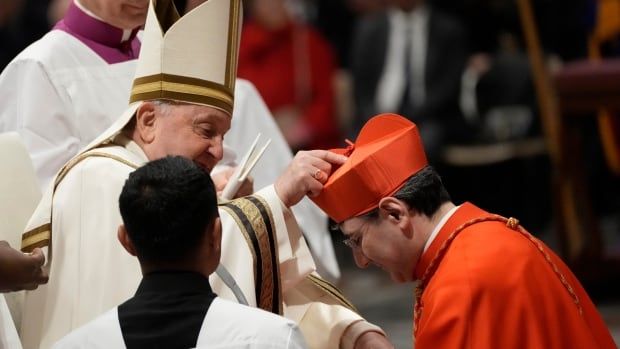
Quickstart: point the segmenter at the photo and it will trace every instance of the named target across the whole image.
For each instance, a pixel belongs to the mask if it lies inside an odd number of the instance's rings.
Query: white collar
[[[140,146],[130,138],[126,136],[122,131],[121,133],[116,136],[113,143],[125,147],[129,151],[140,158],[145,163],[149,161],[148,157]]]
[[[427,240],[424,247],[423,253],[427,251],[427,250],[447,221],[455,212],[460,206],[461,205],[453,207],[450,211],[449,211],[443,215],[443,216],[434,229]]]

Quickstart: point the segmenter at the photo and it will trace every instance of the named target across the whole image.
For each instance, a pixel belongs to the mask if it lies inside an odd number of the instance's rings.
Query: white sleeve
[[[0,348],[22,349],[22,347],[12,318],[5,300],[4,296],[0,294]]]
[[[286,346],[287,349],[306,349],[307,345],[301,331],[297,325],[293,325],[290,329],[288,338]]]
[[[307,245],[295,218],[290,210],[285,207],[276,193],[274,186],[269,186],[255,193],[266,201],[271,209],[276,229],[276,233],[282,285],[282,293],[285,294],[289,289],[293,288],[307,276],[316,270],[314,262]]]
[[[261,197],[269,207],[275,228],[275,242],[277,246],[281,286],[283,295],[316,269],[305,241],[291,212],[284,207],[272,186],[268,186],[255,194]],[[255,296],[255,284],[254,275],[248,274],[248,270],[253,270],[253,256],[250,248],[241,246],[248,246],[238,222],[225,210],[220,208],[220,216],[222,224],[221,262],[231,274],[243,292],[250,306],[257,306],[257,300]],[[215,273],[210,276],[211,285],[218,296],[232,300],[236,299],[232,293]]]
[[[252,172],[254,179],[255,188],[262,188],[274,183],[291,161],[293,157],[291,150],[274,120],[270,111],[256,89],[250,82],[238,79],[235,91],[235,104],[232,121],[231,128],[226,134],[224,140],[225,146],[233,150],[238,156],[242,156],[248,150],[259,132],[263,140],[271,139],[271,144]]]
[[[133,295],[141,279],[140,267],[136,259],[124,250],[117,240],[117,230],[122,221],[118,206],[118,200],[124,181],[133,169],[117,161],[101,157],[93,157],[84,160],[71,169],[57,188],[53,202],[52,237],[49,282],[43,287],[27,293],[22,320],[21,336],[25,348],[48,347],[75,328],[93,319],[105,311],[121,303]]]
[[[71,107],[70,100],[66,92],[54,84],[44,66],[39,62],[28,59],[13,61],[4,71],[0,77],[0,89],[3,94],[0,100],[0,132],[17,131],[21,136],[32,159],[41,187],[44,189],[62,165],[77,153],[80,146],[77,121]]]
[[[275,183],[276,179],[283,173],[292,160],[293,154],[267,106],[257,90],[249,81],[238,79],[235,94],[235,105],[231,127],[224,139],[225,149],[230,149],[225,154],[224,159],[220,162],[222,166],[227,165],[234,165],[230,159],[234,160],[234,153],[241,157],[247,150],[259,132],[263,140],[271,139],[272,141],[268,148],[251,173],[255,188],[263,188]],[[305,196],[302,201],[293,207],[292,210],[311,248],[320,273],[332,281],[339,280],[340,272],[333,248],[331,237],[327,228],[327,216],[313,203]],[[216,168],[212,173],[216,173],[222,169]]]

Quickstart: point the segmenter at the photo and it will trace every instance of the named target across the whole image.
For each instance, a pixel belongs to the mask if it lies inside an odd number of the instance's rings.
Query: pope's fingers
[[[347,158],[341,155],[322,150],[315,150],[298,153],[298,157],[296,165],[300,168],[306,168],[310,167],[310,171],[308,173],[319,182],[324,183],[333,171],[334,165],[340,164],[342,160],[346,161]],[[325,160],[326,157],[329,160]],[[318,172],[319,169],[322,172]]]
[[[325,161],[331,164],[341,165],[348,159],[346,156],[325,150],[311,150],[303,153],[304,155],[306,154],[312,157],[320,159]]]
[[[315,180],[311,182],[308,185],[307,195],[310,197],[314,197],[318,195],[319,195],[323,188],[323,186],[320,181]]]
[[[323,151],[324,153],[322,159],[332,164],[337,165],[341,165],[345,163],[348,158],[346,156],[332,152],[328,151]]]

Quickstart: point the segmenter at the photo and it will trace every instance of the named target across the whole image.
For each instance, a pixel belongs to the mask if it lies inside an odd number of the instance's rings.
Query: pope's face
[[[354,217],[343,222],[340,227],[346,238],[351,240],[348,244],[351,248],[357,266],[361,268],[367,268],[370,264],[374,264],[390,274],[393,281],[400,283],[414,281],[414,271],[420,256],[421,250],[416,234],[407,234],[404,230],[413,228],[408,224],[406,228],[392,220],[379,217],[375,219]]]
[[[80,0],[80,3],[96,15],[108,23],[116,27],[123,29],[132,30],[145,24],[149,1],[150,0]]]
[[[147,153],[150,161],[170,155],[182,156],[193,160],[207,172],[211,171],[216,164],[223,156],[223,142],[224,134],[230,129],[231,117],[220,110],[211,107],[187,104],[174,104],[170,105],[160,105],[155,108],[155,117],[151,132],[152,136]]]

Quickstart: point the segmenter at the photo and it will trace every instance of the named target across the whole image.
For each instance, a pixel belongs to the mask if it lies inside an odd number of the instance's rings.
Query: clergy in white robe
[[[138,269],[117,244],[114,237],[120,219],[116,202],[123,183],[131,171],[146,162],[168,154],[185,155],[202,164],[209,171],[222,156],[222,137],[229,127],[232,110],[233,72],[221,75],[227,68],[206,60],[196,59],[185,65],[171,64],[177,57],[158,57],[181,52],[189,57],[198,57],[204,54],[204,49],[194,43],[185,43],[184,50],[166,50],[160,47],[171,44],[167,41],[191,38],[177,33],[190,29],[214,35],[201,41],[225,46],[221,39],[227,36],[203,27],[226,20],[225,13],[234,13],[224,3],[238,0],[210,0],[175,22],[163,38],[153,9],[147,20],[141,56],[132,93],[132,103],[115,123],[60,170],[29,222],[22,244],[26,249],[39,246],[49,246],[50,283],[27,296],[21,331],[24,346],[46,348],[64,335],[131,296],[140,279]],[[235,208],[222,208],[223,242],[222,264],[226,265],[252,305],[281,314],[298,323],[311,348],[350,348],[358,344],[360,338],[382,337],[381,330],[367,323],[351,309],[347,301],[331,286],[314,274],[315,266],[304,239],[291,213],[276,193],[272,185],[258,192],[252,199],[243,199],[239,202],[241,214],[231,215]],[[149,153],[147,143],[154,139],[150,136],[138,136],[134,130],[155,125],[141,123],[147,115],[159,115],[159,122],[170,127],[159,126],[153,135],[170,148],[164,152]],[[191,140],[200,143],[195,137],[213,143],[208,151],[192,152]],[[196,93],[176,92],[178,82],[167,81],[149,82],[149,76],[185,82],[182,90]],[[244,217],[262,217],[262,227],[256,227],[240,222]],[[228,292],[214,279],[212,288],[225,298]],[[163,97],[164,102],[148,101],[152,95]],[[174,122],[191,116],[189,125]],[[225,78],[216,85],[201,83]],[[208,9],[220,6],[216,16]],[[216,88],[215,99],[207,86]],[[187,17],[194,27],[182,24]],[[246,206],[248,200],[261,209]],[[308,181],[313,173],[305,173]],[[251,223],[261,224],[258,218]],[[253,235],[244,235],[251,230]]]
[[[191,160],[181,157],[167,157],[149,163],[131,173],[118,200],[124,225],[118,231],[118,240],[129,253],[137,256],[144,276],[133,297],[65,337],[53,347],[63,349],[74,348],[139,349],[164,348],[168,349],[205,348],[304,349],[306,345],[297,325],[292,321],[268,312],[236,303],[217,297],[209,284],[208,275],[213,273],[220,260],[221,226],[218,216],[215,188],[208,174]]]
[[[0,348],[22,349],[21,343],[19,338],[5,299],[3,295],[0,294]]]
[[[71,4],[64,18],[46,35],[19,54],[5,69],[0,76],[0,89],[4,92],[0,102],[0,132],[17,131],[27,147],[43,191],[61,167],[113,123],[126,107],[141,45],[137,29],[121,29],[107,23],[86,6],[75,0]],[[221,166],[234,166],[236,154],[244,154],[258,133],[273,141],[252,173],[256,188],[261,188],[274,182],[292,159],[291,151],[259,94],[250,82],[239,79],[235,89],[235,106],[232,126],[225,140],[225,146],[231,150],[221,162]],[[303,227],[320,269],[332,280],[339,279],[340,273],[327,227],[327,217],[307,198],[292,209]],[[120,0],[96,0],[107,6]],[[143,24],[143,19],[135,28]]]

